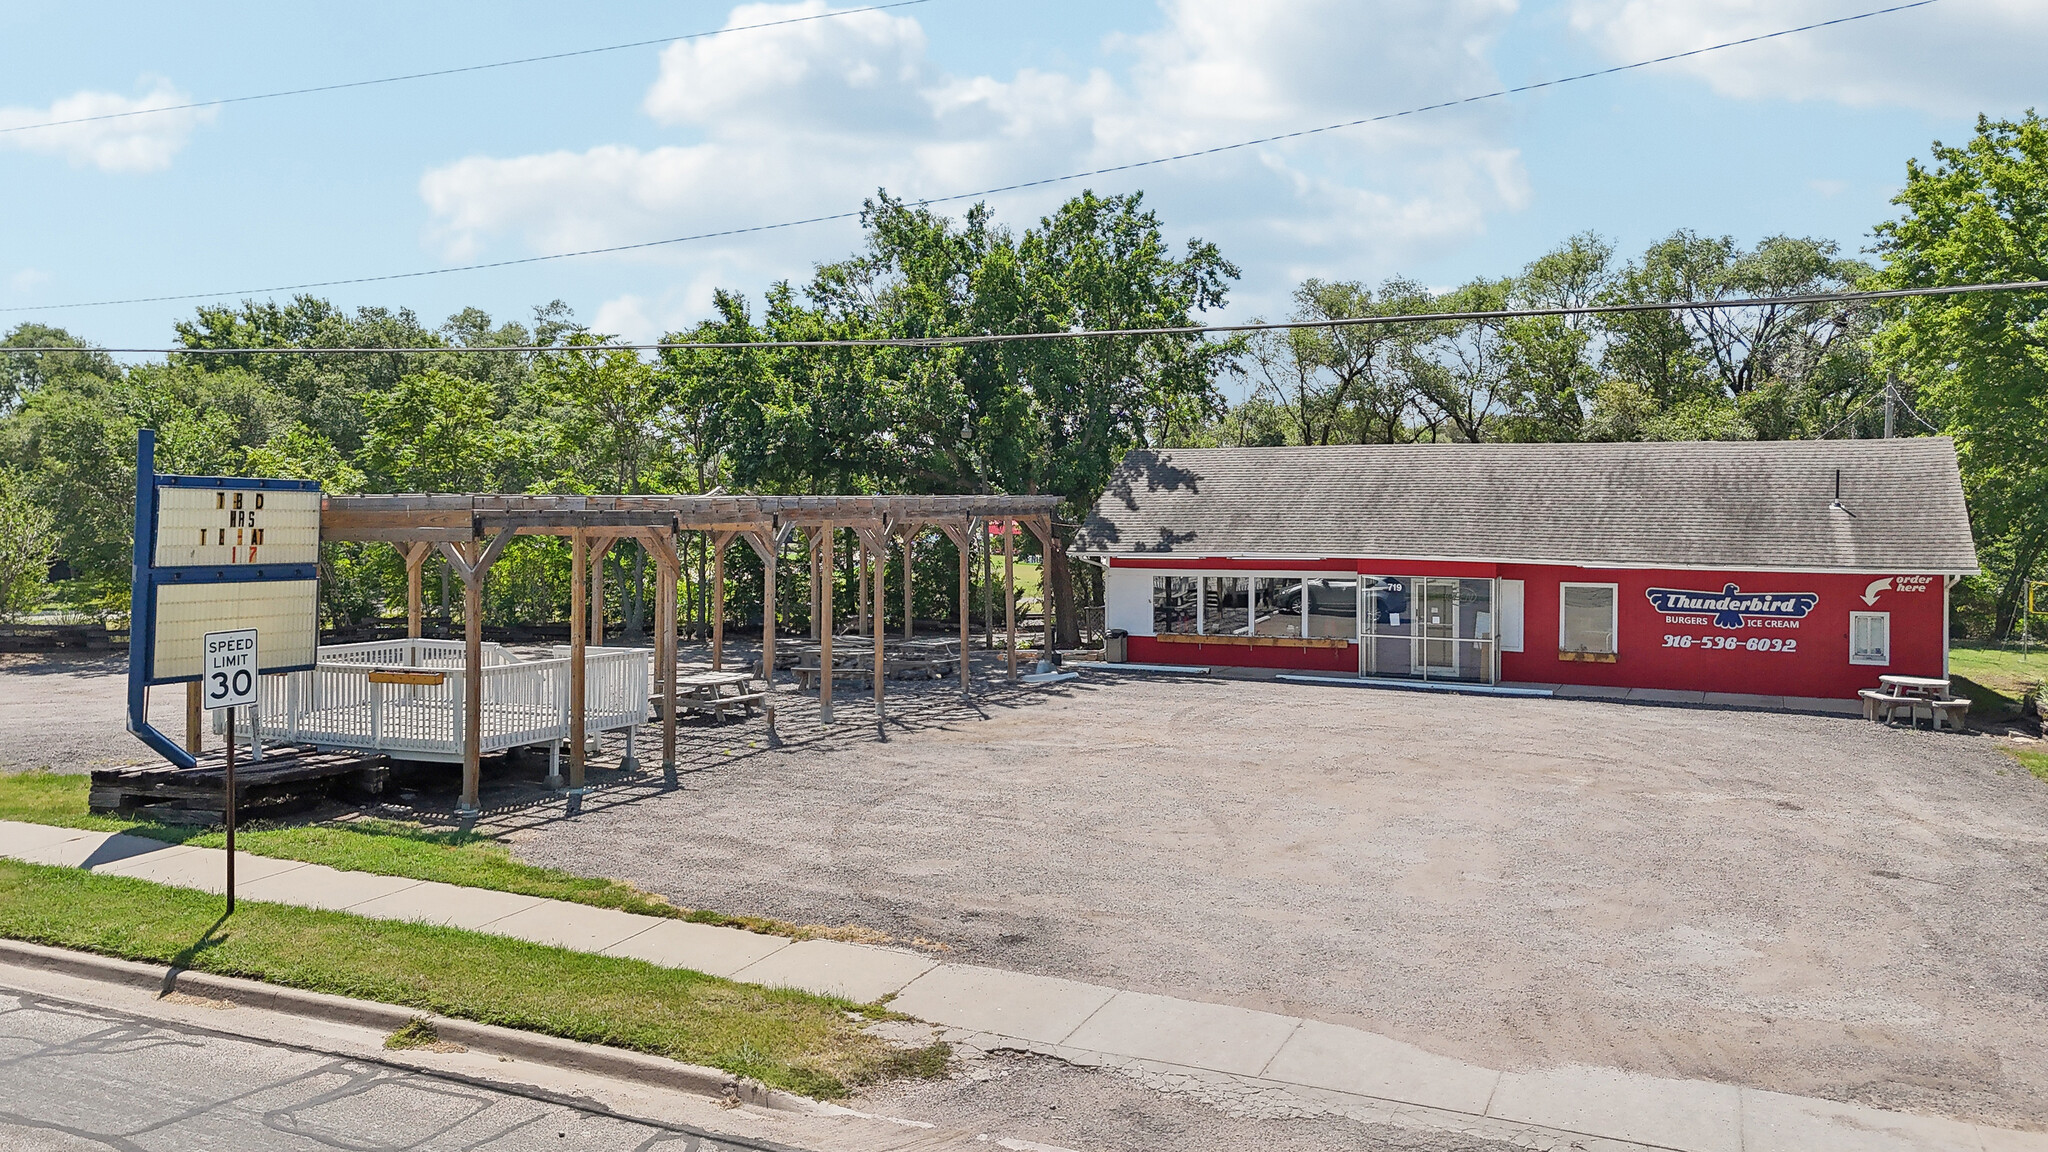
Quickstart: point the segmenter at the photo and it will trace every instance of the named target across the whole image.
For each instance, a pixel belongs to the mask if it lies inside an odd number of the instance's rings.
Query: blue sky
[[[1393,111],[1881,7],[1879,0],[1034,0],[928,0],[923,4],[531,66],[0,137],[0,329],[35,318],[109,346],[163,346],[198,301],[52,309],[65,302],[193,293],[232,303],[238,289],[448,267],[850,211],[879,185],[909,197],[939,196]],[[1630,254],[1679,226],[1753,241],[1774,233],[1822,236],[1859,251],[1915,154],[1969,136],[1977,112],[2012,117],[2040,99],[2048,6],[2035,0],[1941,0],[1923,8],[1697,59],[1366,128],[992,198],[1000,220],[1022,227],[1079,189],[1146,191],[1171,236],[1213,239],[1244,270],[1228,314],[1278,316],[1303,276],[1376,281],[1399,273],[1439,287],[1513,271],[1576,231],[1597,230]],[[708,3],[347,5],[79,4],[18,0],[0,7],[0,125],[446,67],[830,12],[829,5]],[[704,316],[713,287],[760,290],[856,248],[858,227],[845,221],[632,253],[319,291],[340,304],[409,306],[431,323],[469,304],[510,319],[559,296],[598,329],[645,340]]]

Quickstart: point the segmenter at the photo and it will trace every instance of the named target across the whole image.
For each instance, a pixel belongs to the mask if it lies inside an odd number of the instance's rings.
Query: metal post
[[[226,744],[226,770],[224,783],[226,838],[226,913],[232,914],[235,906],[236,756],[235,709],[230,707],[227,711]]]
[[[1885,385],[1884,398],[1884,421],[1883,436],[1887,439],[1893,438],[1894,434],[1895,422],[1896,383],[1895,378],[1888,377]]]

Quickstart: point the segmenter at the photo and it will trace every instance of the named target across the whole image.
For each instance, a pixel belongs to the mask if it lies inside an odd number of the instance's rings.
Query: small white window
[[[1850,617],[1850,663],[1857,665],[1889,666],[1889,612],[1851,612]]]
[[[1617,584],[1577,584],[1567,583],[1560,586],[1560,652],[1611,656],[1617,651],[1616,632]]]
[[[1524,649],[1524,581],[1503,579],[1500,583],[1501,638],[1501,651],[1521,653]]]

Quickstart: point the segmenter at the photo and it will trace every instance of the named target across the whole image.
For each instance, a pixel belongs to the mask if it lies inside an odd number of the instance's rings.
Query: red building
[[[1978,569],[1952,442],[1944,438],[1886,440],[1592,444],[1465,444],[1141,451],[1129,454],[1081,531],[1075,553],[1104,565],[1107,627],[1126,630],[1131,662],[1276,668],[1402,680],[1533,683],[1852,699],[1884,673],[1945,674],[1949,588]]]

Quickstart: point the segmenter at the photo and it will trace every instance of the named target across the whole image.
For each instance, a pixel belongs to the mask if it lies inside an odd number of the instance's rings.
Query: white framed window
[[[1856,665],[1889,666],[1889,612],[1851,612],[1850,617],[1850,663]]]
[[[1560,585],[1560,623],[1559,652],[1595,655],[1613,655],[1617,650],[1617,624],[1618,584],[1565,583]]]
[[[1500,647],[1502,651],[1519,653],[1524,651],[1524,599],[1525,583],[1521,580],[1501,579],[1499,583],[1499,605],[1501,618]]]

